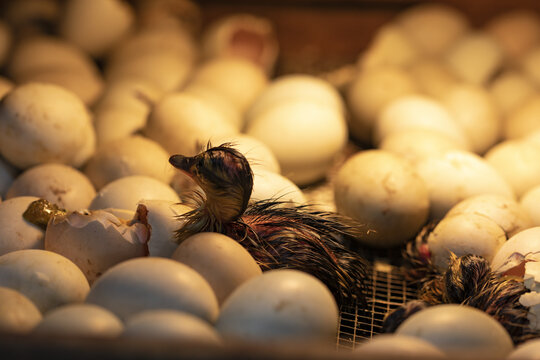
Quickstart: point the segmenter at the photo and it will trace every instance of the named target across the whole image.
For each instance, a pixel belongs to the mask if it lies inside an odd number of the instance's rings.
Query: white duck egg
[[[338,212],[351,217],[361,223],[365,224],[371,235],[363,240],[372,246],[383,247],[390,247],[402,244],[417,233],[427,220],[429,209],[429,200],[427,188],[412,166],[404,159],[392,153],[382,150],[365,150],[357,153],[347,160],[339,170],[334,180],[334,194],[336,206]]]
[[[526,212],[529,216],[534,226],[540,226],[540,184],[530,189],[525,193],[523,195],[520,200],[520,205]]]
[[[443,270],[447,269],[450,261],[451,253],[460,256],[470,254],[482,256],[487,260],[491,261],[498,250],[505,242],[507,238],[502,228],[493,220],[485,216],[472,213],[460,213],[451,216],[447,214],[436,226],[427,238],[427,243],[432,256],[432,261],[439,269]]]
[[[185,311],[211,323],[215,322],[219,311],[217,299],[211,287],[203,277],[190,267],[174,260],[156,257],[144,257],[125,261],[111,268],[100,277],[93,285],[86,299],[87,303],[99,305],[111,311],[123,320],[125,320],[135,314],[146,310],[165,309]]]
[[[42,315],[38,308],[28,298],[18,291],[2,286],[0,289],[0,330],[4,333],[28,333],[42,320]]]
[[[37,226],[27,221],[23,218],[23,214],[31,203],[39,198],[36,197],[25,196],[23,197],[17,197],[0,202],[0,256],[13,251],[27,249],[43,249],[44,231]]]
[[[508,356],[505,360],[535,360],[539,359],[540,349],[540,339],[531,339],[527,340],[516,347]]]
[[[47,200],[61,208],[69,210],[79,210],[86,209],[96,194],[95,188],[87,177],[80,171],[68,165],[50,163],[39,165],[30,168],[25,171],[16,178],[10,187],[6,195],[7,198],[22,196],[33,196]]]
[[[468,306],[453,304],[445,304],[429,307],[412,315],[401,324],[396,331],[397,335],[415,336],[431,343],[452,358],[461,358],[465,356],[469,358],[482,357],[504,359],[513,349],[513,342],[505,328],[491,316],[481,310]]]
[[[372,359],[387,358],[398,358],[403,357],[407,358],[424,357],[432,359],[445,359],[446,357],[442,351],[429,342],[418,337],[392,334],[379,334],[364,342],[354,349],[355,354],[360,358],[368,358]]]
[[[152,177],[139,175],[133,175],[120,178],[109,183],[100,190],[90,204],[89,209],[93,210],[110,208],[125,209],[134,211],[141,200],[149,200],[153,199],[180,202],[180,199],[176,192],[168,185]]]
[[[332,294],[320,280],[306,273],[291,269],[269,270],[259,276],[253,278],[239,287],[230,295],[222,306],[216,325],[218,332],[226,338],[267,343],[315,341],[329,345],[335,342],[339,321],[337,305]]]
[[[0,286],[8,287],[20,292],[31,300],[42,313],[65,304],[79,302],[83,302],[89,291],[88,281],[80,269],[72,262],[63,256],[50,251],[42,250],[28,249],[15,251],[0,256]]]
[[[272,199],[285,202],[294,205],[301,205],[306,203],[306,198],[300,188],[289,179],[277,173],[260,168],[254,170],[253,187],[250,201],[254,202],[259,200]]]
[[[535,93],[534,95],[529,97],[517,108],[513,112],[509,114],[503,125],[503,138],[508,139],[515,139],[527,136],[536,131],[540,131],[540,121],[538,120],[540,115],[540,95]]]
[[[40,323],[34,328],[33,333],[43,335],[69,337],[73,336],[80,337],[105,338],[114,338],[118,336],[122,333],[124,326],[120,319],[111,312],[94,304],[70,304],[58,307],[46,313]]]
[[[187,265],[191,267],[204,277],[212,287],[220,304],[222,304],[231,293],[242,284],[251,279],[262,274],[261,268],[246,249],[235,240],[225,235],[212,232],[204,232],[190,236],[181,243],[173,254],[171,258]]]
[[[130,317],[126,321],[125,328],[121,338],[152,340],[162,340],[173,341],[183,343],[189,342],[191,344],[218,345],[222,343],[221,337],[210,323],[198,317],[188,313],[180,311],[162,309],[164,310],[149,310],[138,313]]]

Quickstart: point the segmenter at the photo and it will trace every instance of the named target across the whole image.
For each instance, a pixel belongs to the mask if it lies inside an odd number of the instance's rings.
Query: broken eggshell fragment
[[[135,257],[148,255],[148,248],[147,243],[150,236],[150,232],[146,217],[146,209],[139,207],[132,220],[128,221],[119,218],[112,213],[105,210],[66,212],[49,212],[49,220],[46,228],[44,244],[45,249],[62,255],[74,262],[82,271],[91,285],[105,270],[120,262]],[[38,218],[39,211],[34,211],[34,221]],[[44,223],[42,219],[48,215],[44,213],[40,223]],[[50,211],[43,206],[43,212]]]

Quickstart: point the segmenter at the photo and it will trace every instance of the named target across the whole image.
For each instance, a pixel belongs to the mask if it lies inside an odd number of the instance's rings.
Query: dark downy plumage
[[[348,248],[348,244],[357,242],[360,237],[369,235],[364,226],[350,219],[335,213],[317,211],[307,206],[292,206],[275,199],[265,200],[249,204],[253,183],[253,175],[247,159],[229,144],[224,144],[214,147],[208,146],[206,150],[192,157],[174,155],[169,159],[172,165],[188,174],[202,190],[190,193],[190,198],[194,205],[194,210],[181,216],[184,224],[177,232],[177,239],[180,243],[187,237],[200,232],[219,232],[232,237],[245,247],[264,270],[280,268],[292,268],[312,274],[328,286],[340,304],[352,304],[356,301],[365,303],[365,285],[368,279],[366,262],[360,254]]]

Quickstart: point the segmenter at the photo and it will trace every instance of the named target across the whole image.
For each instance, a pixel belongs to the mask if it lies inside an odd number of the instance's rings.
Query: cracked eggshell
[[[88,162],[84,168],[84,172],[96,187],[100,189],[107,184],[122,177],[137,175],[149,176],[161,181],[166,184],[170,183],[174,174],[174,169],[168,163],[169,155],[159,143],[145,137],[138,135],[134,135],[122,139],[114,140],[102,145]]]
[[[180,219],[179,216],[194,209],[184,205],[173,201],[165,200],[144,200],[139,203],[139,206],[144,206],[147,212],[146,216],[146,220],[150,228],[150,237],[148,241],[148,248],[149,256],[170,257],[178,247],[175,232],[184,225],[184,220]]]
[[[174,260],[156,257],[146,257],[125,261],[111,268],[94,283],[86,299],[87,303],[99,305],[111,311],[124,321],[135,314],[146,310],[165,309],[184,311],[199,317],[204,320],[212,323],[216,320],[219,310],[217,299],[211,287],[203,277],[190,267]]]
[[[81,172],[73,167],[61,164],[50,163],[35,166],[26,170],[16,178],[10,187],[5,198],[11,198],[21,196],[33,196],[45,199],[63,209],[70,210],[80,210],[88,208],[92,200],[96,194],[94,187],[88,178]]]
[[[511,337],[502,325],[491,316],[480,310],[469,306],[453,304],[444,304],[429,307],[414,314],[405,320],[396,331],[396,335],[414,336],[427,341],[441,350],[451,358],[485,358],[504,359],[513,349],[513,343]]]
[[[79,267],[91,284],[109,268],[121,262],[134,257],[146,256],[148,252],[147,244],[149,232],[146,222],[138,220],[140,213],[136,214],[134,220],[127,222],[120,219],[108,211],[102,210],[84,212],[74,212],[52,217],[47,226],[44,242],[45,249],[62,255],[69,259]]]
[[[21,293],[20,292],[7,287],[0,287],[0,331],[3,333],[28,333],[33,330],[36,325],[42,320],[42,314],[34,304],[34,303]]]
[[[300,188],[287,178],[277,173],[260,168],[254,170],[253,185],[250,201],[253,202],[261,200],[272,199],[287,202],[293,205],[302,205],[307,202],[306,198]]]
[[[191,344],[218,345],[222,343],[222,339],[215,329],[207,322],[191,314],[179,311],[171,310],[148,310],[134,315],[127,319],[124,332],[121,334],[122,338],[151,340],[168,340],[183,343],[188,342]]]
[[[433,262],[439,269],[444,270],[448,268],[451,253],[460,256],[470,254],[482,256],[487,260],[491,261],[498,250],[505,242],[507,238],[503,229],[493,220],[485,216],[473,213],[460,213],[451,216],[448,214],[440,221],[428,236],[427,241]]]
[[[523,230],[533,226],[533,222],[523,206],[515,200],[507,197],[495,194],[483,194],[470,197],[463,200],[458,203],[451,208],[446,215],[447,217],[458,214],[476,214],[488,217],[500,226],[504,231],[508,239],[517,233]]]
[[[325,177],[335,158],[346,145],[348,137],[348,129],[343,114],[334,108],[322,103],[318,103],[308,100],[298,100],[294,101],[285,101],[276,106],[269,108],[248,124],[246,133],[260,140],[270,148],[280,163],[282,174],[299,186],[311,184]]]
[[[79,167],[92,155],[95,149],[95,134],[90,116],[85,106],[79,98],[68,90],[52,84],[29,83],[16,87],[3,98],[0,108],[0,152],[8,161],[17,167],[23,169],[36,165],[49,162],[54,162]]]
[[[230,295],[222,306],[220,314],[216,324],[216,329],[224,338],[245,340],[268,343],[283,342],[315,341],[319,343],[331,344],[335,339],[339,322],[337,305],[332,294],[322,282],[313,276],[306,273],[290,269],[269,270],[261,275],[251,279],[240,286]]]
[[[32,201],[40,199],[36,197],[25,196],[21,197],[17,197],[4,201],[0,203],[0,255],[6,254],[17,250],[30,249],[43,249],[44,231],[39,227],[25,220],[22,216]]]
[[[484,158],[506,181],[512,187],[515,194],[519,198],[530,189],[540,184],[540,143],[524,140],[506,140],[494,146],[485,154]]]
[[[225,235],[212,232],[202,232],[189,237],[182,242],[176,249],[171,258],[187,265],[194,269],[206,279],[213,289],[219,303],[222,304],[233,291],[247,281],[262,274],[261,268],[246,249],[235,240]]]
[[[530,189],[525,193],[523,195],[520,200],[520,205],[526,212],[529,216],[532,222],[533,226],[540,226],[540,184]]]
[[[509,239],[502,245],[493,258],[491,262],[491,268],[495,271],[501,273],[524,275],[525,268],[524,267],[526,261],[540,261],[540,227],[536,226],[524,230],[516,234]]]
[[[45,314],[41,322],[34,328],[33,333],[43,335],[68,337],[73,336],[80,337],[105,338],[114,338],[118,336],[122,333],[124,326],[120,319],[108,310],[95,305],[82,303],[84,304],[68,304],[54,309]]]
[[[168,185],[152,177],[139,175],[133,175],[120,178],[109,183],[100,190],[90,204],[89,209],[93,210],[110,208],[123,209],[135,211],[138,203],[142,200],[152,199],[165,200],[169,200],[175,202],[181,202],[177,193]]]
[[[424,158],[415,164],[415,169],[427,186],[430,199],[430,218],[435,219],[440,219],[446,214],[448,210],[460,201],[469,197],[482,194],[497,194],[515,199],[514,191],[506,181],[486,160],[471,152],[456,150],[452,150]]]
[[[398,98],[388,103],[381,111],[374,124],[373,135],[373,140],[375,144],[379,144],[389,135],[397,132],[415,129],[424,129],[439,132],[468,148],[470,145],[464,131],[447,109],[443,106],[441,102],[423,95],[410,94]]]
[[[395,154],[382,150],[366,150],[358,153],[349,158],[338,171],[334,181],[334,197],[338,212],[353,218],[362,223],[370,230],[371,237],[364,239],[369,245],[379,247],[392,247],[403,243],[414,236],[421,228],[427,220],[429,209],[429,199],[426,185],[407,161]]]
[[[89,291],[88,281],[80,269],[71,261],[62,255],[46,250],[27,249],[12,252],[0,256],[0,286],[8,287],[20,292],[31,300],[42,313],[46,312],[56,307],[70,303],[83,302]]]
[[[233,135],[238,133],[237,128],[229,123],[220,112],[208,104],[202,99],[184,92],[174,92],[168,94],[156,103],[149,115],[146,126],[143,131],[145,135],[162,145],[169,154],[182,154],[186,156],[192,156],[196,154],[201,146],[218,137]]]

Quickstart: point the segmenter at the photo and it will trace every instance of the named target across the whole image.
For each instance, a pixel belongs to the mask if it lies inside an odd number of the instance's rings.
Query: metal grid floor
[[[391,310],[411,300],[416,299],[416,288],[406,282],[398,268],[391,265],[376,262],[371,270],[372,282],[367,295],[369,305],[365,308],[352,307],[342,308],[340,312],[340,326],[337,339],[337,347],[340,349],[354,349],[356,345],[364,341],[381,332],[384,316]]]

